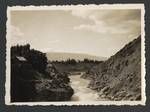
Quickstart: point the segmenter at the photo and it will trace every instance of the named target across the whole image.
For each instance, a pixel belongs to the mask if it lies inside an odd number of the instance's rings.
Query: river
[[[69,77],[71,81],[71,86],[74,90],[74,95],[73,95],[71,100],[74,101],[97,101],[98,99],[98,93],[96,91],[92,90],[89,88],[87,88],[88,85],[90,81],[79,77],[81,77],[81,75],[72,75],[70,76]]]

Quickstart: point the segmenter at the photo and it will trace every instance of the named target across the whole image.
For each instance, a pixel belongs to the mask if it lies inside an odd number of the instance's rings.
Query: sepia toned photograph
[[[5,90],[6,88],[5,100],[6,104],[11,105],[11,104],[16,105],[139,105],[137,104],[145,105],[146,96],[145,95],[145,59],[144,28],[144,6],[140,4],[116,5],[95,5],[49,6],[28,6],[24,7],[22,6],[8,7],[7,12],[7,42],[6,77]]]

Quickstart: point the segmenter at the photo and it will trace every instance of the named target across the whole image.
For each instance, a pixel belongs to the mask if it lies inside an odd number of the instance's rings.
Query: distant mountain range
[[[54,60],[58,60],[58,61],[70,59],[81,60],[81,61],[85,59],[86,58],[87,59],[101,61],[108,59],[105,57],[93,56],[93,55],[78,53],[71,53],[57,52],[49,52],[47,53],[46,53],[48,60],[53,61]]]

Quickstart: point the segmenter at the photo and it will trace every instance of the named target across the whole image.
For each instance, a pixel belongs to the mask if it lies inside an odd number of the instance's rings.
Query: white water
[[[71,75],[73,76],[69,76],[69,77],[71,81],[71,86],[74,90],[74,95],[72,97],[72,101],[94,101],[98,100],[98,95],[96,91],[92,90],[89,88],[87,88],[88,85],[90,81],[79,77],[82,75]]]

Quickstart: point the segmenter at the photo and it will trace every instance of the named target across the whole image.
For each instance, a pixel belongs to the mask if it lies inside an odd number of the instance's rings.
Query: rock
[[[68,86],[67,88],[49,88],[47,89],[45,88],[38,92],[35,99],[37,101],[67,101],[71,99],[71,97],[73,94],[74,93],[72,88]]]
[[[106,93],[104,92],[108,91],[109,87],[107,86],[105,87],[101,90],[102,93]]]
[[[135,99],[136,100],[141,100],[141,94],[140,94],[136,96]]]

